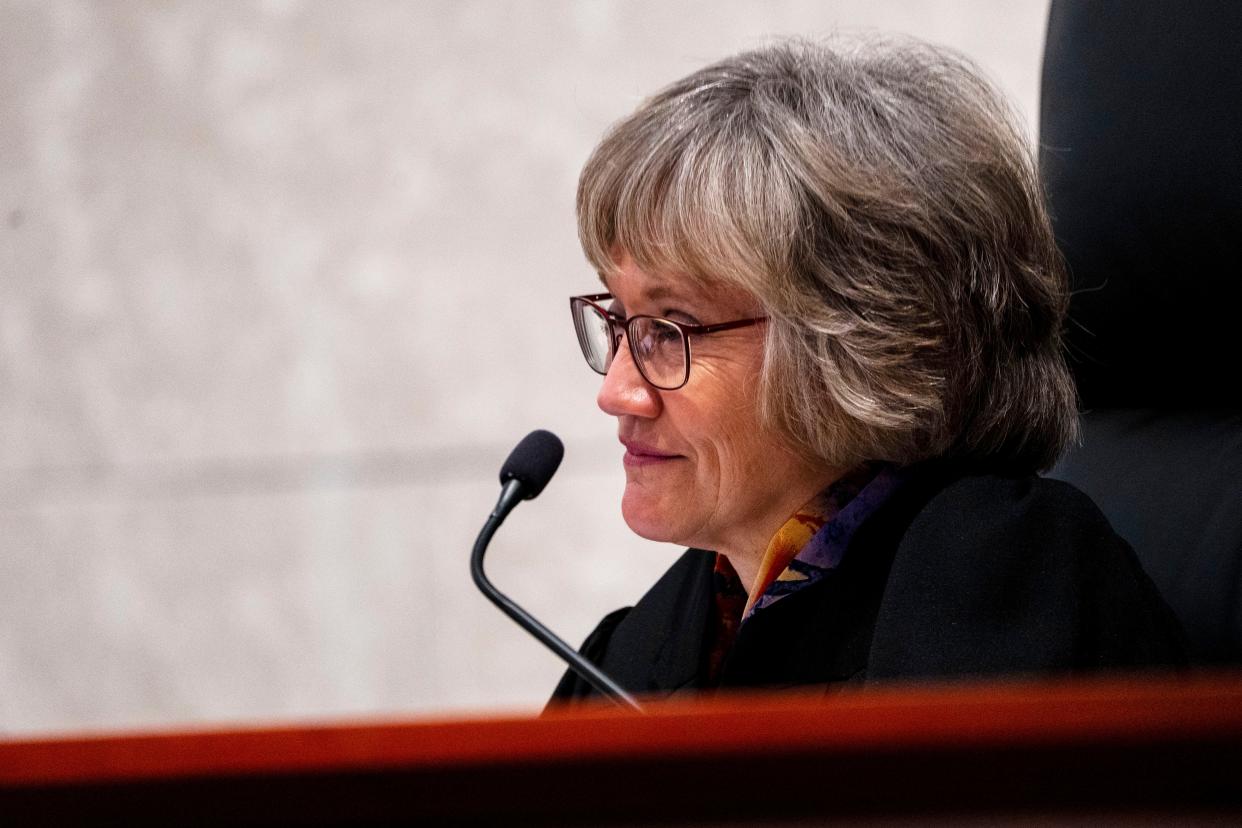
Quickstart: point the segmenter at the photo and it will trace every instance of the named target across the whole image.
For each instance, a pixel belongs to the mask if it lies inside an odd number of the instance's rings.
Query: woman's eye
[[[655,333],[657,343],[662,346],[678,344],[681,338],[681,334],[675,327],[666,324],[662,324],[657,326]]]

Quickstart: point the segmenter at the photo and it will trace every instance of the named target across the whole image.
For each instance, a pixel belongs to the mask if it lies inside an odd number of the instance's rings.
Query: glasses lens
[[[633,339],[632,346],[643,374],[655,386],[667,389],[680,387],[686,381],[686,349],[683,334],[677,326],[665,320],[646,317],[635,319],[629,331]]]
[[[612,355],[610,326],[606,317],[592,305],[582,301],[575,301],[573,305],[573,318],[580,346],[587,362],[592,369],[601,374],[606,373],[610,364]]]

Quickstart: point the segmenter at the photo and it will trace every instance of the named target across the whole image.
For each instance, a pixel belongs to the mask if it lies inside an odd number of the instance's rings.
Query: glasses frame
[[[622,317],[598,303],[614,298],[610,292],[569,297],[570,305],[578,341],[589,367],[600,375],[606,375],[616,357],[622,335],[626,337],[632,360],[645,381],[656,389],[671,391],[680,389],[688,382],[692,358],[691,336],[700,336],[752,326],[768,320],[766,316],[743,319],[708,325],[700,325],[680,322],[655,315],[640,315]],[[663,385],[654,381],[648,375],[635,347],[631,327],[642,319],[651,319],[674,327],[681,335],[684,371],[681,381],[674,385]],[[591,364],[584,332],[580,326],[578,308],[581,304],[589,306],[601,314],[609,325],[609,352],[604,370],[597,369]]]

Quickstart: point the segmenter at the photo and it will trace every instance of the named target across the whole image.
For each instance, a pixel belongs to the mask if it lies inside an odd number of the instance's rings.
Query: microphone
[[[483,572],[483,558],[491,538],[512,509],[522,500],[534,498],[541,492],[558,468],[563,456],[563,445],[559,438],[545,430],[535,430],[519,442],[503,465],[500,473],[501,495],[475,541],[471,559],[471,573],[475,584],[498,608],[560,657],[580,676],[594,688],[620,705],[641,711],[640,706],[625,690],[527,612],[493,586]]]

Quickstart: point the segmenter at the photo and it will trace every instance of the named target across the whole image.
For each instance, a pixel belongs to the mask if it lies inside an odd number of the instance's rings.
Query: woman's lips
[[[623,459],[623,464],[627,467],[638,467],[659,464],[680,458],[680,455],[670,454],[636,442],[622,441],[626,449]]]

